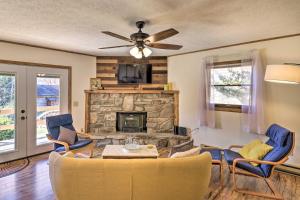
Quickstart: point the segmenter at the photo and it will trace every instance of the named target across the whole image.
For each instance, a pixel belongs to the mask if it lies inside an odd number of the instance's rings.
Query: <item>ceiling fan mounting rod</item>
[[[138,21],[137,20],[136,25],[139,30],[140,32],[143,27],[144,27],[145,23],[144,21]]]

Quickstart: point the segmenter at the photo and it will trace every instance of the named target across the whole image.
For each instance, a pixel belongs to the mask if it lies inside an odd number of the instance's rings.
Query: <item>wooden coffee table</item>
[[[124,145],[106,145],[102,153],[102,157],[105,159],[125,159],[144,158],[158,158],[159,155],[157,149],[155,145],[154,144],[150,149],[148,145],[140,145],[140,149],[136,150],[128,150],[124,148]]]

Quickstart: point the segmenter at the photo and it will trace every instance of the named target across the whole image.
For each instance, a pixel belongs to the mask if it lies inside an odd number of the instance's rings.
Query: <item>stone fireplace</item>
[[[144,90],[98,90],[96,91],[86,91],[87,97],[86,130],[92,134],[95,135],[103,133],[114,133],[122,130],[118,130],[117,125],[121,125],[117,123],[118,113],[130,113],[132,118],[133,113],[144,113],[146,116],[145,121],[146,125],[145,129],[136,132],[143,132],[147,129],[147,133],[173,133],[174,125],[178,124],[178,91],[165,91],[159,90],[155,91],[151,90],[150,91]],[[131,132],[133,131],[128,129],[121,132]]]
[[[124,144],[125,140],[128,136],[136,138],[140,144],[154,144],[158,146],[172,146],[189,140],[190,136],[180,136],[174,134],[174,126],[178,126],[178,91],[148,90],[121,90],[89,90],[85,91],[86,95],[86,111],[85,115],[86,119],[85,124],[86,132],[90,133],[96,139],[114,144]]]

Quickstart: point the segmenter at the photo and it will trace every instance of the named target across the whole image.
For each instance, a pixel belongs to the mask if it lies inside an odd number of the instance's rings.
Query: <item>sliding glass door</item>
[[[52,145],[47,138],[46,117],[64,113],[68,113],[68,70],[64,69],[37,67],[34,67],[0,64],[0,163],[3,162],[52,150]]]

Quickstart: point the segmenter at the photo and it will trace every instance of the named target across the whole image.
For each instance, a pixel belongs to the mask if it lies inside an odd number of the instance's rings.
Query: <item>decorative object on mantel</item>
[[[102,89],[101,83],[101,79],[99,78],[90,78],[90,89],[93,90],[97,90]]]
[[[173,90],[173,83],[172,82],[168,82],[168,90]]]
[[[173,88],[173,84],[170,82],[166,83],[168,84],[164,84],[164,90],[166,91],[170,90],[170,92]]]
[[[290,84],[300,84],[300,65],[298,64],[283,64],[279,65],[268,65],[266,71],[265,77],[265,81],[272,82]]]
[[[138,59],[145,58],[151,55],[152,51],[148,48],[146,46],[153,48],[163,49],[174,50],[178,50],[182,48],[182,47],[183,46],[179,45],[160,43],[153,43],[167,38],[168,38],[179,33],[179,32],[174,29],[173,28],[162,31],[152,35],[142,32],[142,28],[144,27],[145,23],[144,21],[138,21],[137,20],[136,25],[139,30],[139,31],[130,35],[130,39],[126,37],[107,31],[102,31],[102,33],[106,34],[113,37],[133,43],[134,44],[115,46],[98,48],[101,49],[119,48],[122,47],[133,47],[130,51],[131,55]]]
[[[170,90],[168,88],[168,84],[164,84],[164,90],[166,91]]]

